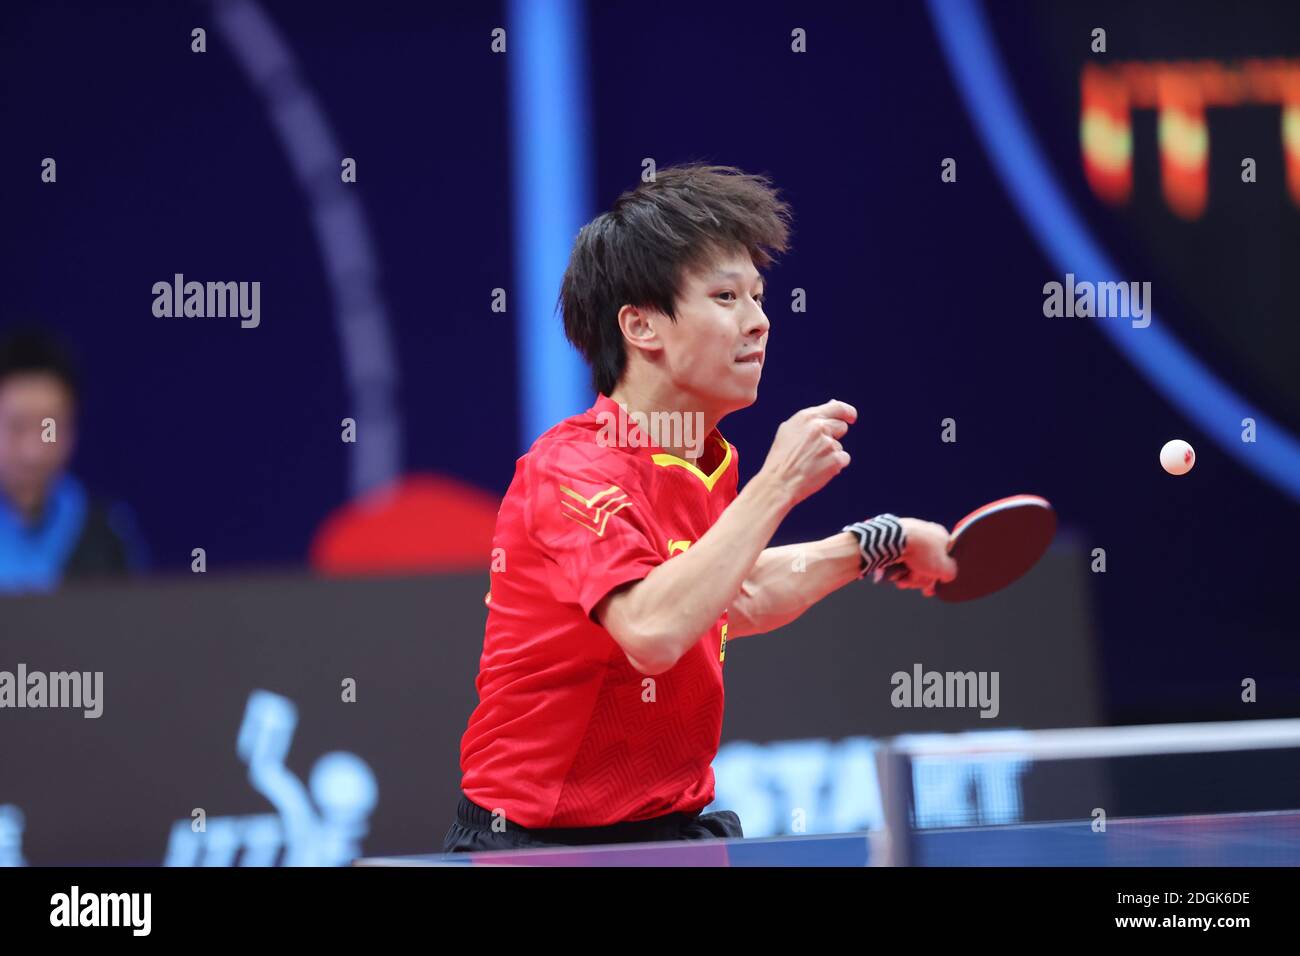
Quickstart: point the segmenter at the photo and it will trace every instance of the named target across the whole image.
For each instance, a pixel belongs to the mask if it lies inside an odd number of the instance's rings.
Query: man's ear
[[[659,314],[650,310],[625,304],[618,313],[618,320],[623,337],[628,346],[649,352],[662,350],[663,344],[657,332],[656,321],[660,318]]]

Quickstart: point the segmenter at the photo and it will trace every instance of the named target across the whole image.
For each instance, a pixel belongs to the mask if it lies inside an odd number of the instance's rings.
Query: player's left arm
[[[826,595],[862,577],[867,564],[858,535],[847,531],[817,541],[767,548],[759,556],[728,609],[728,637],[735,637],[768,632],[791,622]],[[933,596],[935,582],[954,578],[956,567],[947,553],[948,531],[941,525],[913,518],[898,518],[904,535],[897,555],[886,555],[879,563],[901,563],[910,571],[904,579],[894,582],[899,588],[920,589],[927,596]]]

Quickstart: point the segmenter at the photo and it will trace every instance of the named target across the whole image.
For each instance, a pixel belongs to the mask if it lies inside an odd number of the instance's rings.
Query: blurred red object
[[[309,551],[312,568],[328,575],[345,575],[431,571],[484,570],[490,565],[491,543],[500,501],[494,496],[462,481],[434,475],[412,475],[340,507],[320,524]]]

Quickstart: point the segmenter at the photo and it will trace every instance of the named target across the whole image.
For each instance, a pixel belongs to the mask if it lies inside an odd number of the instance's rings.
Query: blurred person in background
[[[82,484],[68,470],[75,446],[79,394],[77,374],[66,352],[51,336],[37,330],[24,330],[0,338],[0,593],[52,590],[67,580],[124,574],[143,567],[143,547],[129,512],[121,505],[113,505],[91,498]]]

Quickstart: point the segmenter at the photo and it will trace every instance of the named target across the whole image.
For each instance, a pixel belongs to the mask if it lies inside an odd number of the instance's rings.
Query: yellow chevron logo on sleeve
[[[588,499],[572,489],[559,484],[559,490],[582,505],[579,507],[567,501],[561,501],[562,513],[566,517],[577,522],[599,537],[603,536],[607,522],[610,516],[631,505],[632,501],[616,486],[611,486]]]

